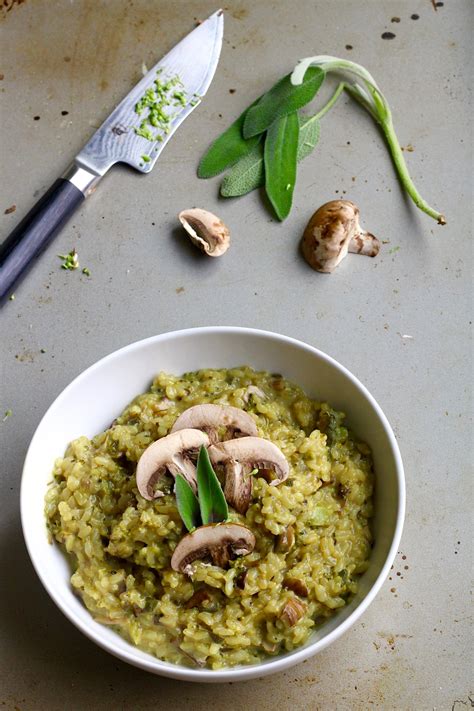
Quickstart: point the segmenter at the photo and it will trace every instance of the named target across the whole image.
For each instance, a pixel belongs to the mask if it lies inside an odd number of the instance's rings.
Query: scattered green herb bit
[[[15,294],[11,294],[9,297],[10,302],[11,301],[15,300]]]
[[[295,112],[310,102],[318,91],[324,79],[324,73],[321,69],[310,67],[306,73],[302,83],[296,86],[291,83],[291,75],[287,75],[276,84],[260,99],[258,103],[249,109],[244,119],[243,136],[247,139],[263,132],[269,128],[274,121],[282,117]]]
[[[202,523],[204,524],[221,522],[227,520],[228,516],[228,506],[219,481],[212,467],[207,450],[204,446],[201,446],[197,464],[197,476],[198,494]]]
[[[264,149],[265,183],[266,192],[278,218],[283,221],[290,211],[296,178],[299,126],[299,118],[296,112],[280,118],[273,123],[268,130]]]
[[[89,268],[85,267],[82,269],[82,273],[87,276],[91,276],[91,272],[90,272]]]
[[[151,160],[150,156],[146,155],[142,155],[141,158],[145,163],[147,163],[151,161]]]
[[[175,492],[178,511],[188,531],[190,532],[202,524],[199,504],[198,500],[189,484],[182,475],[178,474],[175,483]]]
[[[393,254],[399,251],[400,250],[400,246],[396,246],[389,250],[389,254]]]
[[[2,421],[5,422],[8,418],[12,416],[13,413],[11,409],[7,409],[9,410],[6,410]]]
[[[350,82],[344,82],[344,87],[348,94],[364,107],[376,122],[380,125],[385,137],[396,169],[402,185],[417,207],[441,224],[446,224],[446,217],[428,205],[418,192],[411,178],[403,156],[402,150],[394,129],[391,110],[387,100],[380,90],[371,74],[362,66],[353,62],[330,56],[323,55],[306,58],[300,61],[291,75],[291,81],[296,86],[302,85],[306,78],[307,71],[310,66],[317,66],[325,72],[345,73],[351,76]]]
[[[248,140],[243,137],[242,132],[244,121],[248,110],[257,103],[259,99],[242,113],[236,121],[220,136],[214,141],[202,158],[199,164],[197,173],[199,178],[210,178],[222,172],[251,151],[261,138],[257,136]]]
[[[40,351],[43,355],[44,354],[46,353],[46,349],[45,348],[41,348]]]
[[[74,249],[66,255],[57,255],[63,262],[60,268],[67,270],[75,270],[80,266],[79,263],[78,255],[75,249]]]

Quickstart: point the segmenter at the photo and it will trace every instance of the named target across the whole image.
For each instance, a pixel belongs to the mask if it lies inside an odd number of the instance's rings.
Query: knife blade
[[[11,292],[13,287],[77,208],[96,189],[98,182],[115,163],[124,163],[143,173],[150,173],[159,156],[177,129],[196,107],[207,92],[216,70],[222,45],[223,31],[223,11],[219,10],[189,33],[144,76],[116,107],[74,159],[73,163],[36,204],[17,226],[0,247],[0,304]]]

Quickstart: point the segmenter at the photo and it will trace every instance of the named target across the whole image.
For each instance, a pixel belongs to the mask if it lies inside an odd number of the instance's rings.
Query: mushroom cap
[[[272,469],[278,477],[271,485],[277,485],[286,479],[289,474],[289,466],[285,457],[279,448],[270,441],[259,437],[245,437],[218,443],[211,446],[208,451],[210,459],[212,464],[225,464],[233,461],[242,465],[248,465],[262,469]]]
[[[255,422],[251,416],[243,410],[235,407],[215,404],[202,404],[191,407],[186,410],[178,417],[173,426],[171,432],[175,432],[185,428],[190,428],[201,429],[207,432],[212,442],[217,441],[217,429],[220,427],[226,427],[232,430],[239,433],[239,436],[257,436],[258,432]]]
[[[213,257],[218,257],[225,253],[230,245],[230,235],[229,230],[222,220],[209,211],[198,208],[194,208],[181,211],[178,216],[179,219],[184,228],[188,233],[192,242],[207,255]]]
[[[351,240],[360,231],[359,220],[359,209],[353,202],[345,200],[335,200],[324,204],[315,212],[309,221],[303,235],[301,247],[305,259],[313,269],[325,273],[331,273],[347,254]]]
[[[251,530],[241,524],[231,523],[206,524],[183,537],[174,550],[171,560],[171,566],[173,570],[191,574],[191,565],[196,559],[211,558],[216,565],[223,567],[232,559],[238,556],[249,554],[254,549],[256,541],[255,537]]]
[[[183,475],[195,492],[196,488],[195,465],[187,458],[190,453],[199,449],[202,445],[209,446],[209,439],[206,433],[196,429],[183,429],[177,432],[168,435],[152,443],[143,453],[138,462],[136,472],[136,481],[139,492],[145,499],[150,500],[163,496],[163,492],[154,490],[155,485],[159,478],[165,473],[166,469],[175,477],[179,472]]]

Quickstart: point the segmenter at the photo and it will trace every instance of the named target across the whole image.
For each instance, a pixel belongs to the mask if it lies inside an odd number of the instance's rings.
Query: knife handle
[[[0,305],[7,295],[11,295],[12,289],[16,282],[27,270],[34,260],[46,247],[58,231],[87,196],[92,193],[101,177],[94,173],[73,163],[62,176],[50,188],[16,227],[0,247]]]
[[[10,234],[0,248],[0,301],[10,294],[15,283],[27,269],[38,255],[43,251],[60,228],[68,219],[85,198],[83,192],[65,178],[59,178],[21,221]]]

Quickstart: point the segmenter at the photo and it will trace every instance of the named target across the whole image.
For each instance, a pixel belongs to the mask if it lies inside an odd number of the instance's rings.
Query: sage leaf
[[[314,97],[323,83],[325,74],[319,67],[309,67],[301,84],[295,85],[291,84],[291,75],[287,75],[273,86],[254,106],[250,107],[243,118],[243,138],[248,139],[262,133],[269,128],[274,121],[282,117],[295,112],[310,102]]]
[[[231,169],[222,182],[220,190],[220,194],[224,197],[233,197],[243,195],[264,184],[264,156],[263,145],[260,141],[249,153],[238,161]]]
[[[262,143],[258,143],[249,153],[238,161],[229,171],[221,184],[220,193],[223,197],[234,197],[246,194],[264,185],[265,180],[264,173],[264,159]],[[320,135],[320,121],[314,116],[302,118],[300,128],[297,158],[298,162],[302,160],[312,152],[318,143]]]
[[[314,149],[319,142],[320,134],[320,121],[314,117],[309,117],[301,120],[300,130],[298,143],[297,160],[299,162],[308,156]]]
[[[227,520],[228,516],[228,506],[219,481],[214,471],[210,461],[208,453],[205,447],[201,445],[197,465],[197,475],[198,495],[201,517],[203,524],[215,523]]]
[[[264,153],[265,179],[265,190],[279,220],[284,220],[290,211],[296,178],[299,129],[299,118],[297,112],[282,117],[273,123],[268,130],[265,142]]]
[[[199,164],[197,173],[199,178],[210,178],[222,172],[252,150],[255,145],[259,140],[259,135],[246,140],[243,136],[242,131],[246,113],[261,99],[259,99],[247,108],[231,126],[213,142],[201,159]]]
[[[201,517],[199,504],[198,500],[189,484],[182,475],[178,474],[175,481],[175,493],[178,510],[182,520],[188,531],[193,530],[201,525]]]

